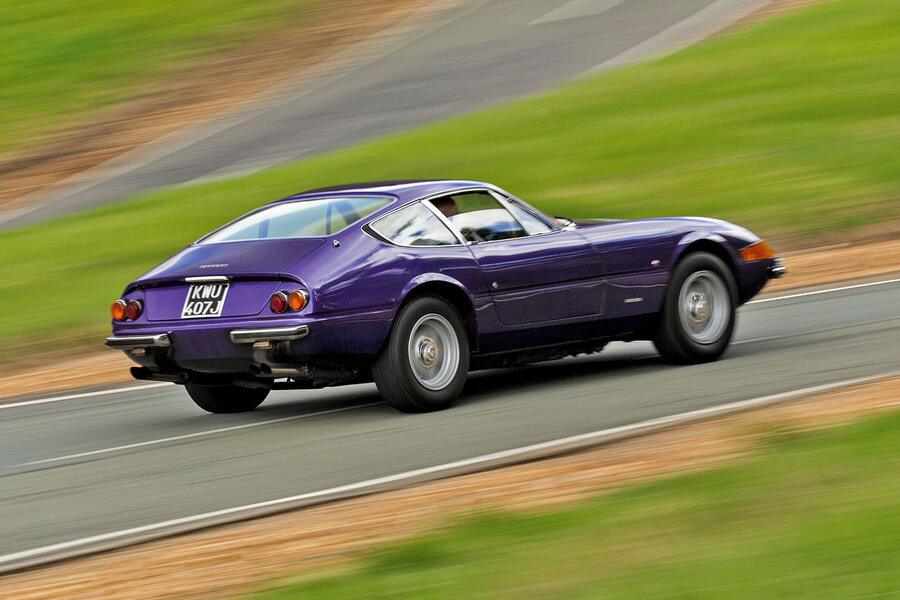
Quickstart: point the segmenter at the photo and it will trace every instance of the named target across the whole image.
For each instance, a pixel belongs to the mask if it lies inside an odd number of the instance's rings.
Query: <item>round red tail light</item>
[[[299,289],[290,293],[288,297],[288,304],[290,309],[294,311],[300,311],[308,304],[309,294],[306,290]]]
[[[286,311],[288,307],[288,296],[283,292],[275,292],[270,299],[270,308],[273,312],[278,313],[282,313]]]
[[[127,303],[125,310],[125,315],[127,319],[131,320],[135,320],[139,318],[142,313],[143,309],[143,302],[138,299],[133,299]]]
[[[120,299],[112,303],[110,310],[111,315],[114,320],[119,321],[124,321],[126,318],[126,309],[127,305],[124,300]]]

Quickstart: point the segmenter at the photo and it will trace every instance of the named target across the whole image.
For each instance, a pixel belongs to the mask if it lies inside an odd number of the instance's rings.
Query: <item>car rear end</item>
[[[304,277],[296,274],[316,260],[316,251],[324,247],[326,239],[279,239],[227,242],[189,247],[128,286],[122,298],[113,305],[113,335],[106,340],[108,346],[122,350],[140,366],[131,371],[139,379],[179,382],[271,384],[275,379],[289,377],[316,386],[357,377],[361,372],[352,357],[380,342],[366,339],[390,326],[390,314],[320,314],[314,289]],[[357,322],[368,319],[383,326],[360,328]]]

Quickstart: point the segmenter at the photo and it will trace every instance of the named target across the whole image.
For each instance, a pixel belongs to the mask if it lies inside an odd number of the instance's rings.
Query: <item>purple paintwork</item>
[[[479,189],[508,194],[491,185],[478,182],[445,180],[362,185],[313,191],[279,201],[346,196],[351,193],[386,197],[391,203],[337,234],[315,238],[254,240],[191,245],[128,285],[122,299],[143,299],[146,310],[135,322],[113,322],[115,336],[168,334],[171,345],[128,355],[146,368],[140,376],[181,380],[194,374],[251,377],[257,364],[310,364],[356,375],[320,381],[328,384],[367,379],[367,367],[384,346],[399,307],[405,300],[424,291],[448,297],[468,322],[474,359],[517,350],[600,340],[645,338],[661,308],[670,271],[685,252],[700,247],[718,253],[733,269],[741,304],[756,294],[767,281],[773,260],[743,262],[738,250],[761,239],[745,229],[719,220],[700,218],[672,218],[629,221],[583,221],[547,234],[467,245],[397,247],[367,233],[365,225],[405,204],[439,194]],[[221,318],[180,319],[188,288],[184,277],[227,275],[232,280]],[[310,331],[304,339],[275,343],[271,349],[255,349],[249,344],[236,344],[228,337],[231,330],[293,326],[306,324]],[[302,286],[310,292],[309,305],[298,313],[273,314],[267,305],[275,290],[289,291]]]

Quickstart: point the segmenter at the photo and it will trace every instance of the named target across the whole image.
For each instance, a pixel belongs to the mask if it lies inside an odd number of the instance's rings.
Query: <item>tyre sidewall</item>
[[[665,337],[662,345],[667,347],[674,356],[668,356],[682,362],[703,362],[717,359],[725,351],[731,340],[736,322],[737,290],[733,274],[727,265],[717,256],[704,252],[696,252],[685,257],[674,269],[667,292],[660,331],[660,335]],[[729,321],[721,336],[715,342],[704,344],[695,341],[688,336],[684,330],[679,317],[679,298],[682,286],[693,272],[708,270],[717,274],[724,283],[730,299]]]
[[[435,297],[427,296],[415,299],[402,308],[395,320],[385,352],[388,356],[382,357],[393,362],[395,376],[399,379],[394,382],[410,404],[409,408],[422,411],[436,410],[447,407],[459,396],[465,383],[469,361],[469,346],[463,321],[454,307],[442,299]],[[409,363],[408,346],[413,327],[421,317],[432,313],[440,315],[447,319],[455,333],[459,347],[459,364],[452,380],[441,390],[432,390],[425,387],[417,380]]]

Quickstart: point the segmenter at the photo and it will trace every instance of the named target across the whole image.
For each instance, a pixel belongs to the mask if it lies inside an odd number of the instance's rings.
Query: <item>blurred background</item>
[[[405,178],[454,177],[490,180],[550,213],[578,217],[628,218],[685,214],[727,218],[762,234],[781,252],[857,240],[896,238],[898,202],[896,11],[889,0],[822,2],[726,2],[727,11],[705,0],[627,0],[465,2],[413,0],[355,1],[286,0],[118,3],[98,1],[76,5],[51,1],[3,4],[3,59],[0,65],[0,265],[0,356],[17,356],[35,331],[62,344],[97,340],[106,328],[105,306],[128,280],[212,228],[260,204],[303,189],[338,182]],[[622,69],[630,59],[651,58],[724,26],[724,32],[663,59]],[[29,291],[50,285],[76,291],[62,307]]]
[[[896,0],[292,0],[0,1],[0,393],[7,396],[122,381],[126,363],[103,352],[108,306],[128,282],[207,231],[263,203],[309,188],[356,181],[444,177],[491,181],[550,214],[572,217],[634,218],[691,214],[731,220],[761,234],[788,260],[796,287],[900,273],[900,7]],[[265,597],[534,597],[803,596],[829,597],[900,596],[900,482],[895,439],[899,424],[895,414],[820,431],[804,421],[786,433],[770,421],[748,425],[755,455],[737,466],[619,492],[611,498],[511,515],[480,514],[411,542],[382,546],[339,572],[299,570],[300,584],[267,592]],[[897,386],[871,391],[871,410],[886,411]],[[40,589],[40,571],[29,573],[14,597]],[[229,598],[247,588],[244,582],[202,592]],[[778,507],[804,517],[786,524]],[[888,329],[898,322],[895,312],[882,317]],[[897,338],[882,353],[896,356]],[[450,514],[472,507],[457,501]]]

